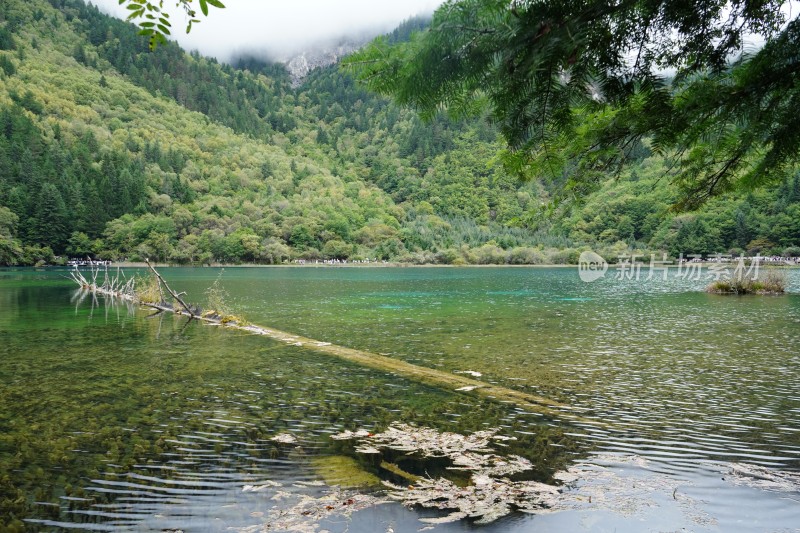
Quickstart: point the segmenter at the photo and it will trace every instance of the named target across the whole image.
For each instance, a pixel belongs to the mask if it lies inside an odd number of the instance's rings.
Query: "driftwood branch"
[[[190,317],[190,319],[199,318],[200,314],[200,308],[196,306],[190,306],[181,298],[185,293],[175,293],[152,265],[148,261],[147,265],[156,277],[160,300],[156,302],[143,301],[135,286],[136,278],[127,279],[118,267],[116,275],[111,275],[108,271],[108,266],[104,267],[102,283],[98,282],[101,267],[91,268],[89,279],[76,268],[71,272],[69,277],[79,285],[82,290],[92,294],[93,299],[98,294],[113,297],[152,308],[159,312],[172,311],[183,315],[183,312],[172,308],[170,304],[165,301],[164,288],[174,298]]]
[[[195,313],[195,309],[186,304],[181,295],[186,293],[177,293],[171,289],[163,278],[146,258],[145,262],[157,279],[159,283],[159,291],[161,291],[161,286],[163,283],[163,286],[167,291],[181,306],[190,317],[195,318],[199,316]]]

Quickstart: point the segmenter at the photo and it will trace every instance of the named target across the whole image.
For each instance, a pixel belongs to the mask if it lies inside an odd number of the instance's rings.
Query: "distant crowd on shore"
[[[684,263],[686,262],[693,263],[717,263],[738,262],[741,257],[729,254],[717,254],[703,258],[699,255],[695,256],[681,257],[678,262]],[[795,265],[800,264],[800,257],[789,257],[776,255],[766,256],[755,255],[743,257],[744,261],[748,263],[754,262],[780,264]]]
[[[108,260],[94,260],[88,259],[80,260],[76,259],[72,259],[67,262],[68,266],[82,267],[86,266],[90,267],[99,266],[108,266],[112,264],[112,261]]]
[[[293,264],[303,265],[320,264],[333,265],[356,264],[388,264],[388,260],[380,260],[376,258],[372,259],[367,258],[363,260],[332,259],[316,260],[297,259],[293,260]]]
[[[376,258],[356,259],[335,259],[295,259],[290,262],[296,265],[383,265],[398,263]],[[738,263],[741,257],[731,254],[717,254],[704,257],[699,255],[680,256],[676,262],[677,264],[696,263]],[[792,257],[776,255],[766,256],[743,256],[744,262],[766,264],[800,266],[800,257]],[[109,260],[76,259],[69,259],[66,264],[71,267],[95,267],[109,266],[113,264],[127,264],[127,258],[119,262],[113,262]]]

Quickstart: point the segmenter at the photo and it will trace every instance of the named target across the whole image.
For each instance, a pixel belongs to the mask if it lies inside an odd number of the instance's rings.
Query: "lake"
[[[564,415],[535,412],[512,403],[419,383],[409,377],[359,366],[313,350],[246,333],[80,295],[64,269],[0,269],[0,531],[50,531],[70,529],[108,531],[416,531],[424,527],[455,531],[798,531],[800,511],[800,270],[789,270],[789,294],[778,296],[718,296],[701,291],[709,280],[689,281],[670,273],[667,279],[581,281],[575,268],[393,268],[278,267],[272,268],[165,268],[160,271],[173,287],[202,303],[206,289],[219,277],[229,308],[253,323],[459,375],[560,402]],[[318,520],[288,517],[300,501],[318,500],[359,471],[369,477],[354,493],[381,494],[375,480],[398,480],[376,461],[355,452],[353,442],[330,439],[343,430],[380,431],[395,421],[464,434],[495,427],[507,440],[496,449],[531,460],[533,467],[523,478],[552,484],[564,469],[580,467],[582,477],[565,488],[570,503],[558,512],[535,514],[513,513],[485,526],[466,520],[429,526],[418,519],[442,515],[432,510],[406,509],[396,501]],[[442,465],[394,457],[417,475],[433,475]],[[290,435],[292,442],[273,440],[278,435]]]

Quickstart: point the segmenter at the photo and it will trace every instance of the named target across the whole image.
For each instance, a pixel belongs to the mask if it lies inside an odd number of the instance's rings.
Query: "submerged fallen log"
[[[182,299],[183,293],[176,293],[148,261],[147,265],[153,274],[157,288],[150,286],[145,289],[137,288],[133,278],[123,285],[118,279],[120,274],[110,279],[106,268],[104,282],[99,285],[96,281],[101,269],[94,269],[91,283],[76,269],[73,273],[73,279],[85,290],[125,300],[162,311],[186,315],[193,319],[268,337],[292,345],[309,349],[378,370],[390,372],[418,382],[464,394],[474,395],[500,402],[511,403],[528,411],[581,423],[607,427],[604,423],[582,417],[571,412],[571,407],[547,398],[489,383],[464,375],[412,364],[398,359],[329,343],[267,327],[243,323],[240,319],[211,310],[204,313],[200,307],[188,304]],[[177,305],[164,300],[164,290],[174,299]],[[160,296],[154,297],[156,290]]]
[[[462,393],[475,395],[501,402],[509,402],[529,411],[582,423],[596,425],[604,424],[569,412],[571,407],[547,398],[500,386],[460,375],[413,364],[394,358],[324,342],[266,327],[254,325],[242,325],[230,323],[226,326],[279,340],[287,344],[306,348],[375,369],[390,372],[426,384]]]

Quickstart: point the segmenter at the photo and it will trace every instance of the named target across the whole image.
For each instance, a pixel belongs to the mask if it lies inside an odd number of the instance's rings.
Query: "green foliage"
[[[7,25],[3,26],[0,26],[0,50],[14,50],[16,47],[15,41],[11,31]]]
[[[138,24],[141,29],[138,34],[149,37],[149,46],[152,51],[159,45],[166,44],[166,36],[171,35],[170,13],[163,11],[163,0],[152,2],[148,0],[119,0],[120,5],[124,4],[129,11],[128,20],[140,20]],[[175,5],[184,11],[188,21],[186,33],[190,32],[193,24],[200,22],[193,6],[193,0],[176,0]],[[218,0],[198,0],[201,11],[205,17],[209,12],[209,5],[219,8],[226,7]]]
[[[327,241],[321,251],[325,259],[331,259],[346,260],[353,254],[354,246],[339,239]]]
[[[606,179],[600,185],[599,191],[590,195],[582,205],[556,224],[560,231],[564,231],[575,241],[589,244],[595,248],[608,247],[620,241],[633,248],[668,251],[673,258],[681,254],[700,254],[707,255],[717,253],[785,255],[784,251],[800,240],[800,201],[791,192],[800,178],[800,174],[787,179],[774,189],[750,193],[734,192],[710,199],[704,207],[692,213],[676,214],[669,209],[678,193],[672,185],[662,179],[666,161],[655,156],[631,166],[631,170],[618,179]]]
[[[19,220],[19,218],[16,214],[6,207],[0,206],[0,235],[9,238],[14,234]]]
[[[16,67],[14,63],[9,56],[4,54],[0,54],[0,71],[6,76],[13,76],[16,72]]]
[[[346,62],[369,87],[419,111],[429,119],[444,110],[452,116],[467,116],[487,107],[510,149],[503,158],[509,171],[526,178],[550,177],[561,198],[584,198],[598,187],[604,176],[628,164],[644,139],[651,139],[653,151],[677,159],[675,182],[681,187],[677,207],[693,210],[714,195],[738,188],[778,182],[791,175],[800,154],[800,125],[794,109],[799,98],[795,56],[800,40],[800,20],[785,21],[779,0],[763,2],[708,0],[690,3],[672,0],[613,3],[594,1],[510,2],[497,0],[449,0],[436,11],[429,29],[412,35],[409,41],[393,44],[381,37]],[[764,38],[767,45],[753,54],[742,54],[744,37],[749,34]],[[667,69],[675,72],[670,79],[659,73]]]
[[[160,282],[154,274],[149,274],[147,275],[141,276],[136,279],[135,289],[136,297],[140,302],[154,304],[159,304],[163,302],[163,291],[160,286]]]
[[[143,162],[138,162],[114,150],[100,150],[92,134],[87,130],[69,139],[47,138],[26,110],[42,114],[45,110],[29,89],[23,97],[11,90],[11,98],[17,100],[17,104],[5,107],[0,113],[0,171],[2,175],[0,202],[13,212],[19,221],[15,226],[15,234],[23,238],[26,243],[50,246],[57,254],[64,253],[70,234],[83,231],[89,238],[99,237],[106,221],[129,211],[145,197]]]
[[[69,239],[66,252],[72,257],[76,257],[80,258],[92,256],[94,255],[94,243],[84,232],[73,232]]]
[[[50,183],[44,183],[35,203],[35,207],[29,230],[29,238],[35,242],[59,250],[64,248],[68,233],[67,209],[61,195],[56,186]]]
[[[30,245],[25,245],[22,250],[22,254],[19,261],[20,264],[25,264],[39,266],[57,264],[63,264],[63,261],[59,261],[50,247],[46,246]]]
[[[520,183],[507,167],[497,129],[480,117],[421,121],[417,114],[360,87],[350,75],[335,68],[315,69],[300,88],[292,88],[284,67],[241,57],[236,68],[184,52],[171,43],[150,52],[135,28],[77,0],[9,0],[18,15],[13,38],[26,59],[11,58],[18,72],[0,80],[0,263],[22,264],[72,255],[134,260],[147,258],[179,264],[248,263],[280,264],[297,259],[380,259],[418,263],[545,263],[574,261],[587,246],[612,259],[633,249],[676,252],[744,250],[781,251],[800,244],[800,178],[792,176],[775,190],[719,197],[694,214],[678,216],[668,210],[680,194],[664,177],[675,161],[654,152],[649,141],[632,145],[625,170],[615,177],[599,171],[582,205],[550,215],[546,209],[568,178]],[[426,23],[412,20],[389,39],[398,42]],[[601,123],[619,115],[612,109],[595,116]]]
[[[788,257],[795,258],[800,257],[800,246],[790,246],[783,250],[782,254],[784,257]]]

